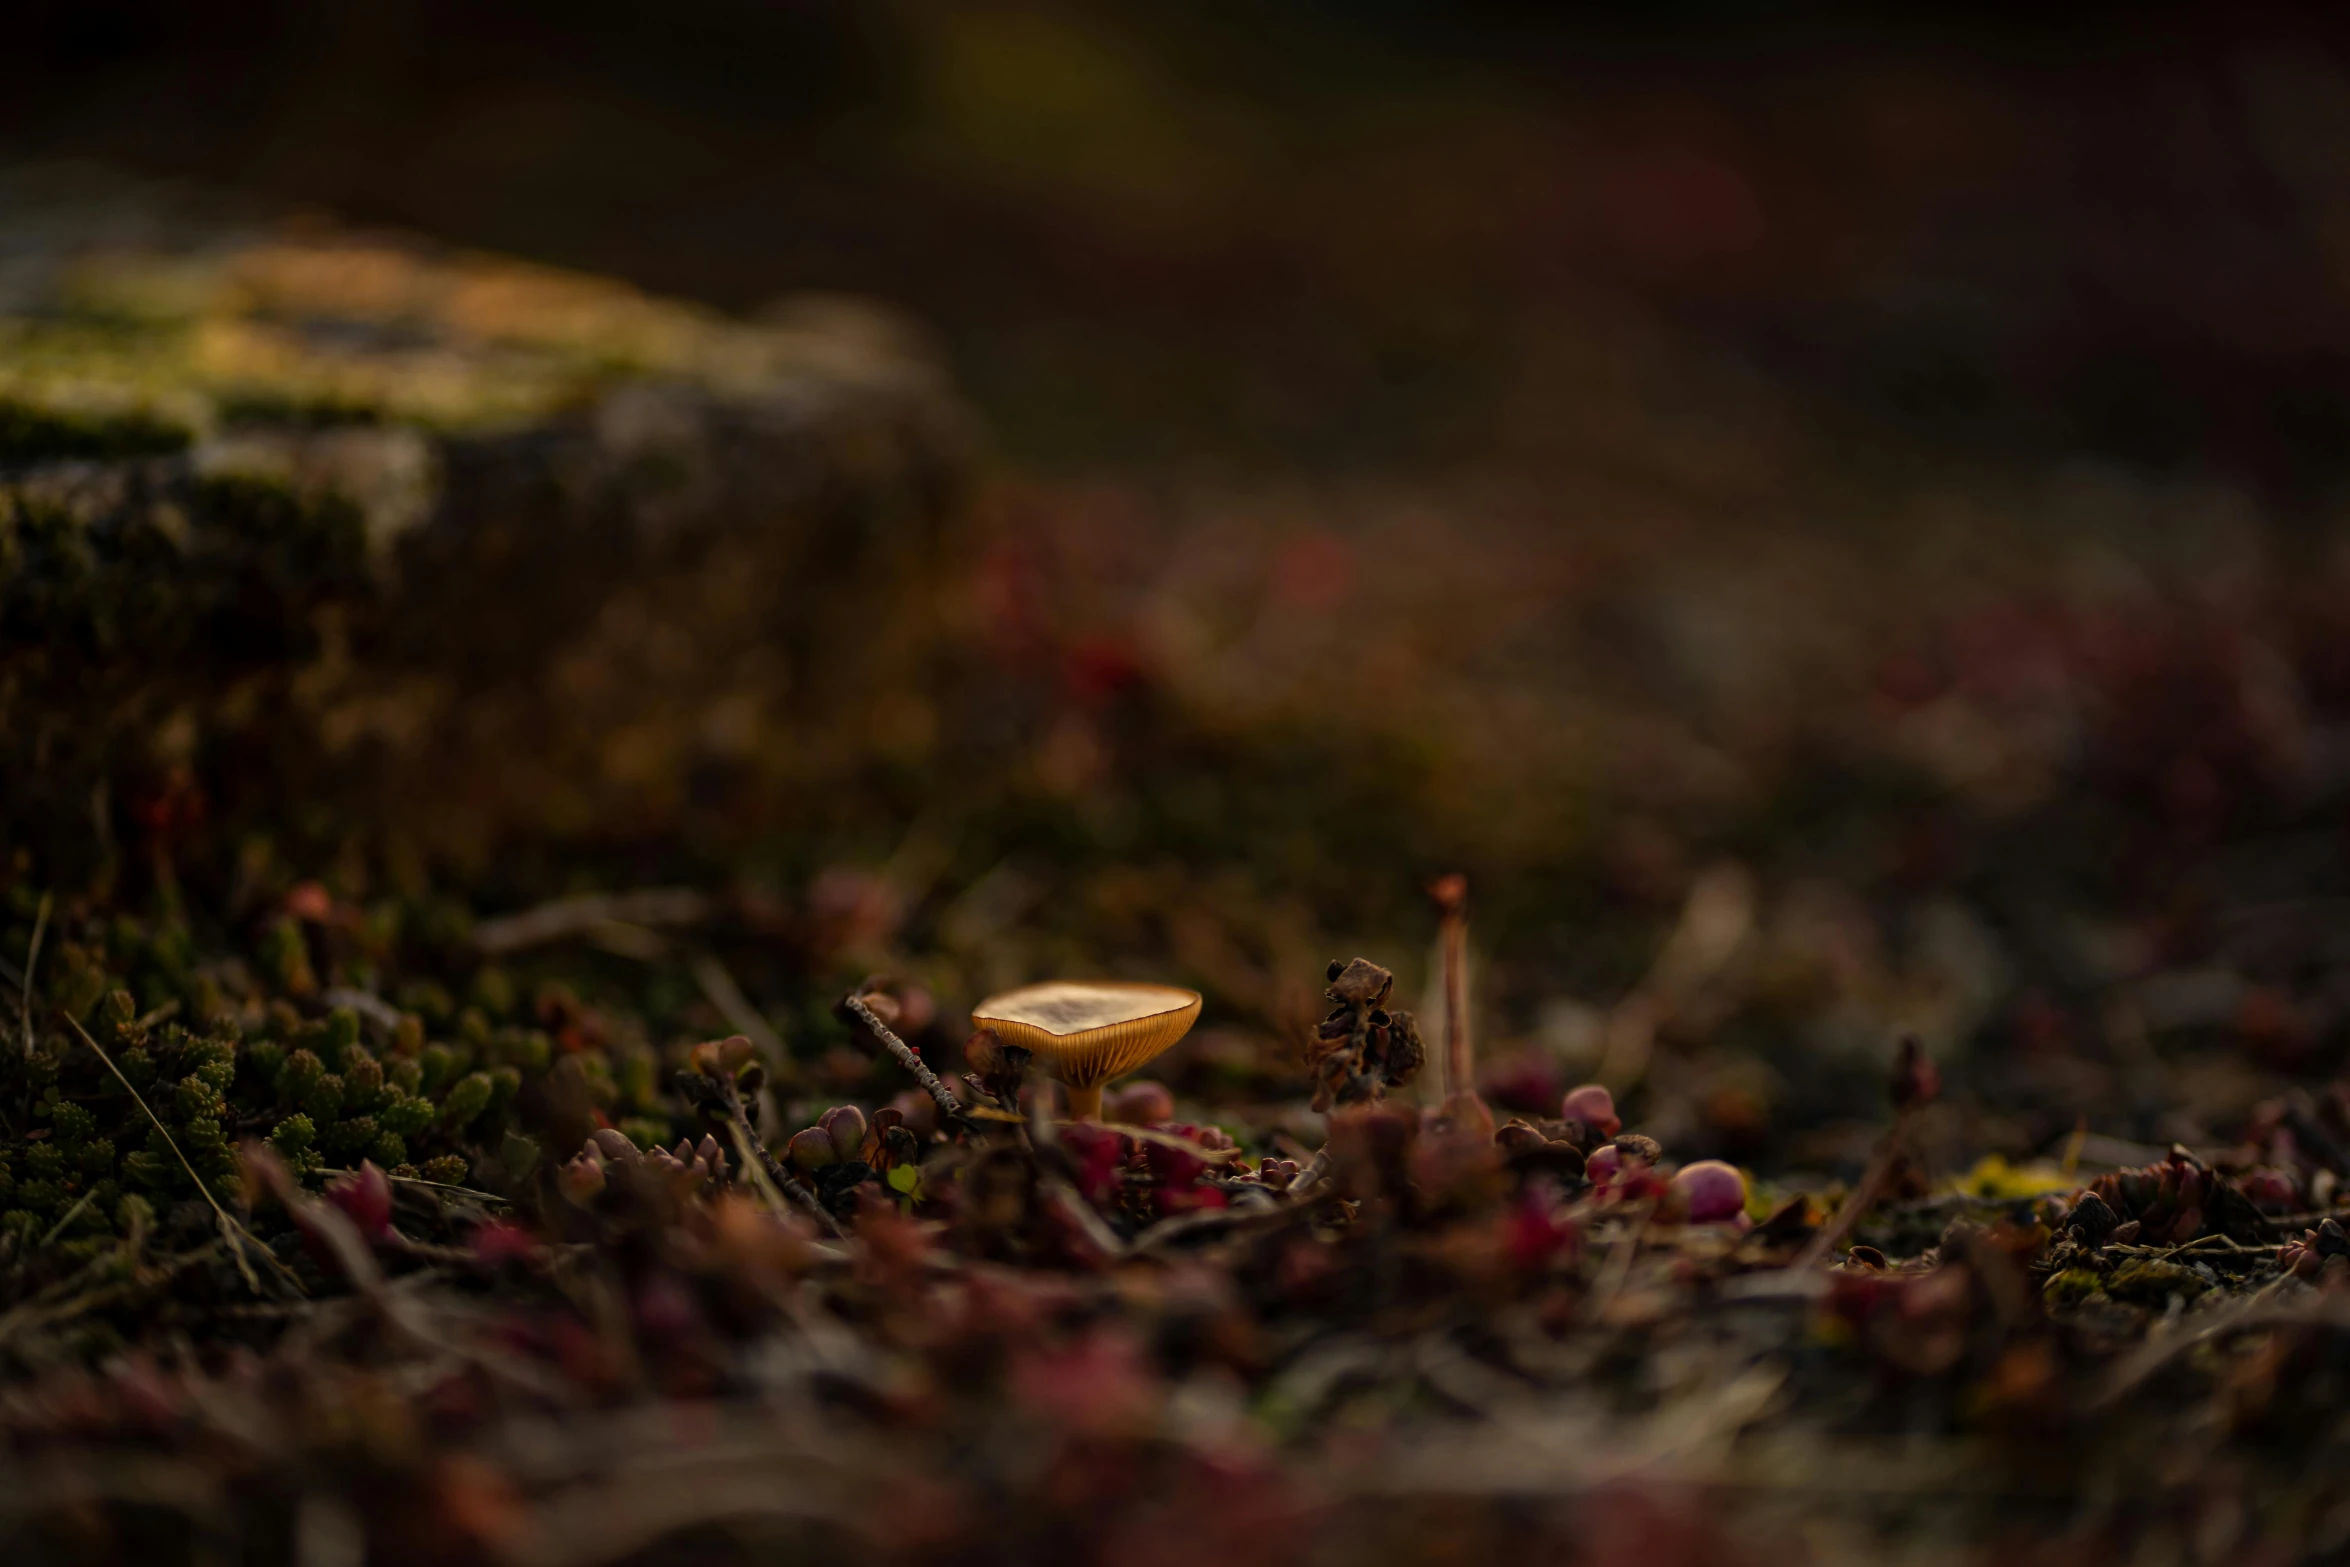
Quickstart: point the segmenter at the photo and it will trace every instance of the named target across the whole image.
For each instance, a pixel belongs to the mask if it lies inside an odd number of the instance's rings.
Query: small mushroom
[[[994,1030],[1004,1044],[1026,1048],[1045,1071],[1065,1085],[1071,1119],[1099,1119],[1103,1084],[1145,1064],[1182,1038],[1199,1016],[1203,997],[1189,989],[1139,982],[1101,981],[1054,981],[1027,986],[986,999],[973,1009],[974,1021]]]

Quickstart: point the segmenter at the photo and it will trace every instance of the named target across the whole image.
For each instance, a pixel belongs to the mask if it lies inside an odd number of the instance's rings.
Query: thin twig
[[[37,908],[36,919],[22,976],[20,1011],[22,1018],[24,1055],[29,1060],[35,1048],[34,1016],[32,998],[38,959],[51,910],[53,894],[45,891]]]
[[[1134,1257],[1148,1256],[1177,1241],[1224,1232],[1246,1232],[1277,1228],[1284,1224],[1310,1217],[1323,1199],[1301,1197],[1291,1201],[1285,1192],[1269,1205],[1254,1207],[1228,1206],[1172,1216],[1155,1223],[1137,1235],[1125,1252]]]
[[[1294,1201],[1303,1199],[1327,1178],[1331,1165],[1328,1149],[1324,1147],[1313,1154],[1283,1193],[1284,1197]]]
[[[1445,1026],[1446,1094],[1474,1093],[1474,1055],[1469,1012],[1466,942],[1466,879],[1457,873],[1443,877],[1429,890],[1439,908]]]
[[[383,1172],[387,1180],[395,1184],[419,1187],[456,1194],[486,1203],[508,1208],[516,1206],[512,1199],[470,1187]],[[330,1177],[355,1176],[360,1172],[333,1167],[317,1167],[314,1173]]]
[[[373,993],[352,986],[331,987],[321,994],[320,1000],[332,1008],[347,1007],[388,1033],[396,1033],[402,1017],[400,1010]]]
[[[1625,1226],[1617,1237],[1600,1277],[1595,1283],[1584,1314],[1589,1321],[1600,1322],[1628,1283],[1641,1241],[1645,1238],[1655,1211],[1655,1202],[1642,1201],[1628,1211]]]
[[[1040,1177],[1038,1185],[1047,1202],[1059,1208],[1092,1244],[1107,1257],[1116,1258],[1126,1253],[1127,1245],[1083,1196],[1065,1180],[1048,1175]]]
[[[968,1122],[963,1106],[937,1076],[905,1042],[856,994],[846,997],[846,1005],[862,1019],[880,1041],[929,1095],[947,1119],[960,1125]]]
[[[1874,1154],[1862,1178],[1827,1223],[1817,1232],[1793,1266],[1803,1270],[1818,1266],[1884,1195],[1898,1164],[1909,1119],[1908,1110],[1896,1112],[1894,1123]]]
[[[84,1263],[77,1271],[0,1315],[0,1343],[8,1342],[22,1332],[56,1322],[73,1320],[114,1301],[129,1299],[168,1282],[179,1273],[213,1255],[212,1244],[137,1267],[131,1277],[77,1292],[75,1287],[107,1263],[122,1257],[130,1247],[129,1241]]]
[[[511,915],[484,921],[475,927],[471,943],[478,951],[495,956],[589,932],[611,924],[645,926],[698,924],[709,917],[712,902],[706,894],[691,888],[652,888],[619,893],[595,894],[557,899]]]
[[[56,1222],[37,1244],[36,1250],[46,1250],[57,1238],[91,1203],[96,1193],[94,1186],[90,1191],[85,1192]]]
[[[2329,1218],[2340,1220],[2350,1219],[2350,1209],[2335,1208],[2299,1213],[2263,1216],[2263,1221],[2273,1232],[2283,1234],[2296,1230],[2316,1227]]]
[[[705,996],[732,1027],[752,1041],[766,1060],[779,1060],[783,1053],[783,1042],[771,1024],[752,1006],[726,966],[714,953],[704,952],[695,957],[690,967]]]
[[[1268,1206],[1248,1207],[1233,1206],[1173,1216],[1142,1230],[1128,1249],[1131,1255],[1146,1255],[1176,1240],[1220,1230],[1266,1228],[1293,1217],[1308,1216],[1338,1194],[1325,1188],[1330,1162],[1326,1149],[1317,1151],[1287,1188],[1273,1194]]]
[[[2128,1255],[2144,1256],[2158,1261],[2191,1251],[2207,1255],[2233,1255],[2274,1256],[2276,1247],[2243,1245],[2226,1236],[2215,1233],[2167,1247],[2137,1246],[2109,1246],[2112,1250]]]
[[[1177,1150],[1212,1165],[1244,1158],[1239,1147],[1214,1148],[1144,1125],[1106,1121],[1095,1123],[1103,1128],[1141,1142],[1151,1143]]]
[[[743,1124],[729,1120],[728,1129],[748,1172],[771,1204],[780,1208],[785,1196],[811,1216],[829,1233],[837,1238],[846,1238],[846,1231],[835,1216],[823,1206],[813,1190],[772,1157]]]
[[[2201,1313],[2202,1320],[2138,1348],[2118,1363],[2106,1388],[2092,1399],[2090,1408],[2102,1408],[2117,1401],[2181,1353],[2223,1335],[2255,1328],[2304,1326],[2335,1331],[2350,1331],[2350,1309],[2334,1299],[2279,1302],[2257,1296],[2237,1304]]]
[[[260,1282],[246,1257],[244,1247],[248,1244],[258,1250],[280,1277],[301,1291],[300,1283],[282,1261],[230,1215],[205,1184],[168,1129],[118,1067],[77,1019],[68,1016],[66,1021],[120,1083],[157,1130],[215,1213],[226,1246],[251,1291],[261,1294]]]
[[[778,1209],[783,1195],[789,1197],[835,1237],[845,1238],[846,1232],[837,1219],[821,1204],[815,1192],[773,1157],[750,1125],[735,1081],[729,1075],[702,1073],[699,1079],[708,1086],[704,1103],[714,1102],[724,1113],[725,1123],[747,1174]]]
[[[274,1152],[262,1145],[248,1149],[247,1168],[265,1184],[301,1230],[325,1247],[359,1297],[417,1346],[469,1362],[537,1396],[560,1396],[562,1384],[556,1377],[525,1361],[493,1352],[484,1343],[453,1340],[437,1328],[426,1305],[414,1293],[439,1275],[430,1269],[388,1281],[373,1249],[351,1218],[333,1203],[307,1195]],[[417,1243],[409,1242],[401,1249],[418,1252]]]

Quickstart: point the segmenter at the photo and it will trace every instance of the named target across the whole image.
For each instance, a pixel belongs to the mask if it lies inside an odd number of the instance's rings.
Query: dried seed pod
[[[710,1077],[731,1076],[751,1062],[756,1050],[748,1037],[738,1034],[725,1039],[697,1044],[690,1053],[690,1062],[695,1071]]]
[[[1387,1010],[1383,1004],[1394,979],[1390,972],[1362,957],[1344,963],[1333,960],[1327,971],[1332,982],[1325,995],[1337,1006],[1316,1028],[1305,1049],[1306,1064],[1315,1082],[1314,1108],[1325,1111],[1337,1104],[1376,1102],[1388,1088],[1410,1081],[1424,1062],[1425,1050],[1410,1013]]]
[[[1626,1134],[1615,1136],[1612,1144],[1628,1159],[1635,1159],[1654,1165],[1661,1160],[1663,1153],[1662,1145],[1653,1138],[1640,1134]]]
[[[2104,1244],[2121,1222],[2111,1206],[2092,1189],[2082,1193],[2067,1215],[2067,1229],[2077,1243],[2093,1250]]]
[[[1376,1007],[1383,1003],[1393,984],[1393,974],[1388,970],[1364,958],[1358,957],[1348,962],[1332,961],[1329,971],[1328,997],[1341,1005],[1342,1012],[1363,1005]]]

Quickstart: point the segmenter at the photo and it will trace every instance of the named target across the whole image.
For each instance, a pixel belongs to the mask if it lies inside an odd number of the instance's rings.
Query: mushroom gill
[[[1189,989],[1141,982],[1107,981],[1053,981],[1030,985],[987,998],[972,1009],[974,1020],[994,1030],[1005,1043],[1027,1048],[1047,1073],[1065,1084],[1072,1119],[1098,1118],[1103,1084],[1143,1065],[1182,1038],[1199,1016],[1203,997]]]

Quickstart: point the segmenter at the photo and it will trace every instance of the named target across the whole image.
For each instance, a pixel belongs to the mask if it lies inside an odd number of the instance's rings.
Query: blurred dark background
[[[678,0],[678,4],[40,0],[13,8],[2,134],[20,154],[81,156],[322,205],[339,214],[616,274],[739,309],[792,289],[851,290],[892,300],[938,328],[1010,453],[1056,463],[1200,453],[1273,461],[1541,460],[1562,442],[1544,404],[1545,344],[1578,320],[1632,312],[1761,368],[1780,389],[1892,434],[1999,455],[2089,454],[2158,470],[2222,470],[2292,512],[2331,490],[2345,462],[2350,103],[2336,23],[2263,6],[1883,9],[1707,3],[1574,9],[1511,3],[850,4],[835,0]]]

